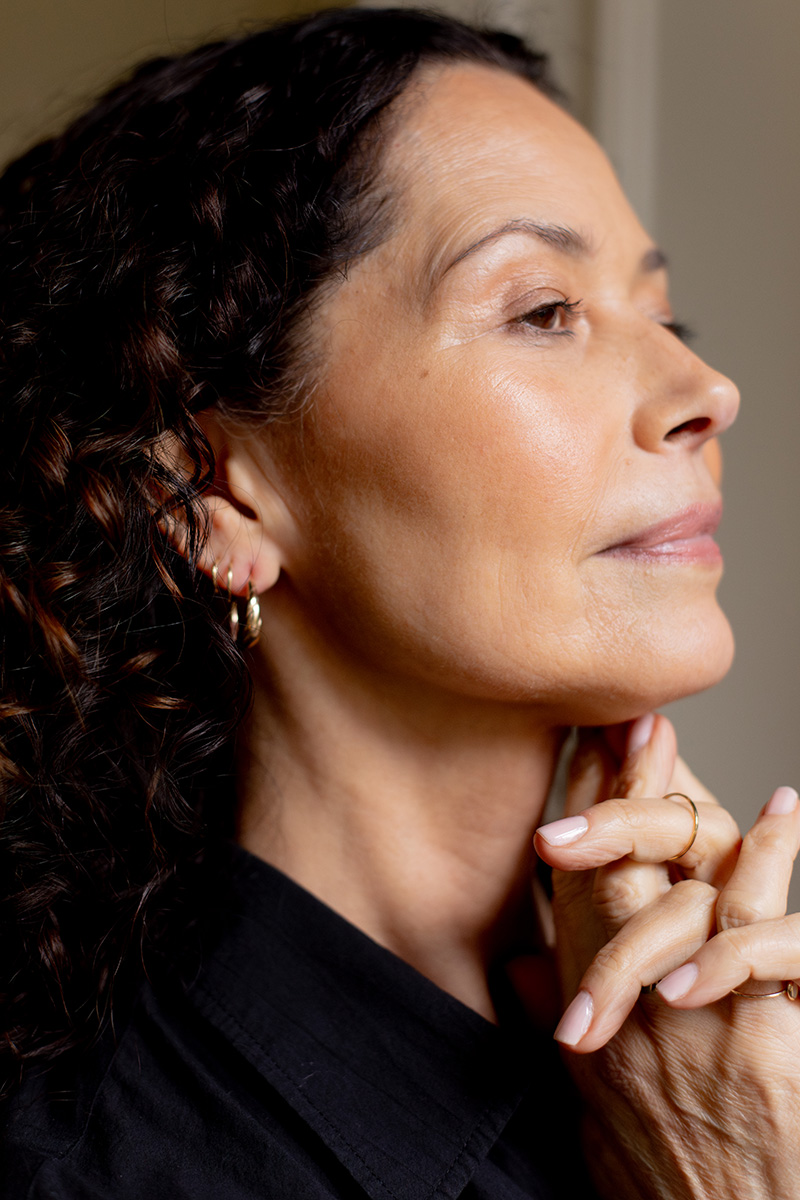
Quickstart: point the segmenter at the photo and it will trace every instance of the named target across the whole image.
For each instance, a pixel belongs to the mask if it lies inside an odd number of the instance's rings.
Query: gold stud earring
[[[252,582],[248,580],[248,594],[244,625],[241,638],[242,644],[245,648],[250,648],[258,642],[263,623],[258,597],[253,587]]]

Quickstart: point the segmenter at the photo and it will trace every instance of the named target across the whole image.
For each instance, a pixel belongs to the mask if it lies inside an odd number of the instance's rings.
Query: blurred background
[[[696,351],[738,382],[744,398],[740,420],[724,440],[726,511],[720,537],[727,564],[721,599],[737,634],[737,658],[730,676],[712,692],[670,706],[684,756],[746,827],[778,783],[800,784],[800,646],[797,597],[800,592],[800,550],[796,530],[796,473],[800,444],[800,200],[800,88],[796,85],[800,11],[797,0],[577,0],[446,0],[431,7],[523,34],[553,55],[556,76],[570,97],[573,110],[605,144],[642,219],[670,256],[676,315],[697,331]],[[39,137],[55,131],[99,90],[145,56],[179,51],[199,41],[249,29],[276,17],[319,7],[303,0],[110,0],[3,0],[0,12],[0,159],[4,162]],[[800,880],[796,882],[793,906],[800,909]]]

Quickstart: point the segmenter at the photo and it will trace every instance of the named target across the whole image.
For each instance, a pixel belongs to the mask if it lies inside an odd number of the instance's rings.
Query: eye
[[[565,300],[551,301],[536,308],[515,319],[514,324],[532,328],[549,333],[571,333],[570,324],[570,319],[579,314],[581,301]]]
[[[696,332],[690,327],[684,323],[679,321],[672,321],[668,322],[663,322],[664,327],[674,334],[680,341],[687,343],[693,340],[696,336]]]

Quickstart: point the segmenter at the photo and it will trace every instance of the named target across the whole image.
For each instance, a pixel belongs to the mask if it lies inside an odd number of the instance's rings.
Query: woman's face
[[[465,694],[536,705],[553,721],[590,724],[619,720],[717,681],[731,663],[732,635],[714,597],[722,566],[713,540],[719,496],[702,448],[734,419],[739,398],[732,384],[700,361],[669,328],[672,319],[663,262],[632,212],[601,150],[580,126],[525,81],[490,68],[462,64],[423,76],[391,141],[386,168],[398,199],[393,236],[355,264],[317,313],[313,332],[323,365],[321,382],[282,481],[297,533],[286,568],[297,603],[350,662]]]

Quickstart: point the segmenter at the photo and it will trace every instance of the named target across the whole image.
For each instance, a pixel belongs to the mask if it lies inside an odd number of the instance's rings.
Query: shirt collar
[[[309,1125],[373,1200],[458,1197],[507,1124],[531,1076],[531,1044],[517,1026],[510,1031],[492,1025],[389,952],[275,869],[236,846],[227,926],[190,993],[194,1002]]]

